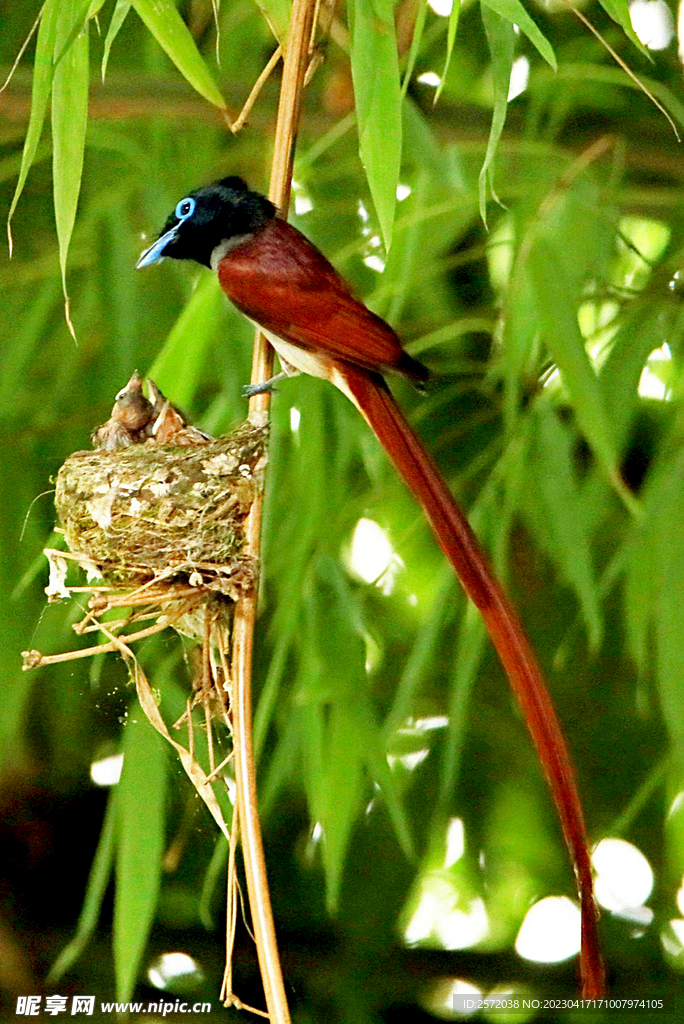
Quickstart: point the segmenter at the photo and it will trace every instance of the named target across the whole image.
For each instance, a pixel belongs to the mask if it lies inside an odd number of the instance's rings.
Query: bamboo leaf
[[[520,407],[520,388],[539,328],[537,318],[534,292],[527,265],[524,261],[515,261],[508,289],[505,295],[504,342],[502,353],[503,369],[505,381],[505,410],[509,432],[512,427]]]
[[[69,302],[66,284],[66,267],[69,247],[74,226],[82,178],[88,110],[89,62],[89,43],[87,22],[65,52],[66,40],[72,36],[74,22],[79,20],[83,12],[79,0],[71,0],[61,6],[55,41],[55,57],[63,53],[54,73],[52,110],[54,203],[63,289],[66,302],[66,315],[70,330],[74,333],[69,314]]]
[[[542,336],[560,370],[573,404],[579,425],[599,460],[612,475],[615,471],[616,459],[615,440],[600,382],[589,359],[578,325],[573,287],[566,272],[563,260],[552,244],[545,239],[538,239],[529,257],[529,269],[535,292]]]
[[[351,703],[343,697],[342,705],[351,709],[356,717],[356,745],[372,779],[383,794],[399,843],[407,857],[413,857],[413,843],[409,823],[401,802],[398,786],[388,764],[385,737],[377,725],[373,708],[365,695],[358,695],[358,680],[365,675],[365,653],[359,641],[369,631],[357,593],[350,585],[348,575],[343,572],[338,559],[322,558],[321,570],[332,583],[335,593],[333,599],[340,610],[340,618],[345,619],[341,625],[340,634],[347,652],[358,650],[358,658],[350,660],[348,653],[344,662],[351,685],[357,692],[357,698]]]
[[[653,528],[647,517],[644,522],[638,524],[636,536],[632,540],[630,547],[625,578],[624,603],[625,627],[629,650],[642,677],[648,677],[651,663],[650,624],[655,596],[657,574],[655,567]]]
[[[684,478],[682,472],[682,458],[679,454],[667,475],[667,482],[658,511],[655,538],[655,551],[658,571],[654,609],[654,620],[657,654],[657,680],[663,717],[670,736],[672,747],[680,769],[684,768],[684,645],[681,640],[684,635],[684,602],[682,598],[682,581],[684,577],[684,532],[682,528],[682,509],[684,505]]]
[[[296,714],[292,716],[295,721],[288,722],[288,728],[281,734],[271,755],[266,771],[259,788],[259,807],[264,818],[270,814],[281,791],[291,784],[293,765],[304,765],[300,776],[308,797],[312,796],[310,789],[307,785],[306,759],[301,738],[304,734],[301,720],[303,716]]]
[[[452,5],[449,17],[449,22],[447,32],[446,55],[444,68],[439,85],[436,91],[434,101],[436,105],[443,88],[450,65],[453,50],[455,43],[460,15],[461,0],[452,0]]]
[[[323,863],[326,876],[326,900],[331,913],[337,907],[346,853],[363,792],[363,765],[358,734],[359,716],[353,705],[338,704],[331,708],[326,722],[323,740],[323,775],[320,793],[320,820],[323,831]]]
[[[460,155],[455,146],[447,150],[439,144],[426,116],[409,97],[403,104],[403,144],[408,152],[420,152],[420,163],[423,169],[430,171],[433,182],[439,182],[446,191],[453,195],[453,191],[464,192],[466,188],[466,176]]]
[[[261,11],[273,33],[281,44],[285,42],[289,25],[291,5],[290,0],[256,0],[257,5]]]
[[[453,666],[449,683],[448,720],[439,781],[438,806],[443,813],[450,805],[460,774],[462,756],[466,741],[471,694],[486,648],[487,634],[482,616],[472,602],[468,601],[461,619],[454,649]],[[520,464],[517,458],[509,468],[506,490],[502,504],[500,489],[492,478],[469,511],[469,519],[478,536],[490,538],[490,547],[494,556],[494,568],[498,575],[505,578],[505,557],[512,520],[517,504],[519,486]],[[526,448],[521,448],[518,454],[519,459],[523,458]]]
[[[589,634],[591,648],[595,651],[600,647],[603,629],[597,586],[589,542],[589,532],[573,466],[572,442],[569,432],[551,409],[540,406],[534,411],[533,422],[536,435],[531,446],[532,460],[530,467],[532,487],[537,490],[549,550],[578,596]]]
[[[134,8],[146,26],[188,82],[200,95],[219,108],[225,109],[225,102],[209,68],[199,51],[192,36],[172,0],[132,0]]]
[[[462,754],[466,740],[470,699],[475,679],[485,651],[486,633],[482,618],[478,610],[469,602],[466,607],[459,629],[454,658],[454,665],[451,677],[448,711],[448,724],[440,776],[439,801],[440,807],[447,807],[452,799],[454,789],[458,782]]]
[[[293,726],[299,726],[302,738],[301,744],[302,754],[302,780],[308,803],[311,820],[315,823],[320,822],[324,812],[325,786],[324,752],[325,708],[321,703],[306,700],[301,708],[295,707]],[[280,741],[278,752],[291,753],[294,748],[294,741],[289,737]],[[283,768],[282,761],[278,766],[278,779],[267,779],[267,790],[270,795],[274,790],[276,782],[282,784],[283,780],[280,774]],[[292,765],[288,765],[288,776]],[[269,776],[273,773],[273,764]]]
[[[383,796],[399,843],[407,858],[412,859],[415,854],[413,839],[407,814],[402,803],[400,789],[387,761],[387,754],[382,735],[375,723],[373,710],[369,701],[363,697],[355,707],[357,741],[364,753],[364,759],[371,777]]]
[[[46,980],[48,984],[54,984],[65,974],[84,951],[96,927],[114,862],[116,809],[118,789],[114,788],[110,794],[96,852],[90,870],[84,900],[74,936],[60,954],[48,973]]]
[[[190,404],[194,397],[206,359],[207,348],[215,334],[225,303],[216,275],[202,274],[191,296],[174,325],[148,374],[164,392],[172,395],[173,401],[183,406]]]
[[[164,814],[166,775],[166,762],[161,739],[135,704],[134,714],[128,718],[123,736],[124,763],[117,796],[117,822],[116,885],[114,911],[114,953],[117,999],[127,1001],[132,994],[156,909],[161,876],[161,859],[164,847]]]
[[[24,187],[30,169],[34,161],[41,135],[53,80],[53,63],[59,6],[58,0],[46,0],[42,10],[35,51],[30,118],[23,148],[21,165],[18,179],[7,220],[10,254],[12,253],[11,220]]]
[[[84,28],[89,20],[97,15],[105,0],[81,0],[81,5],[74,10],[69,33],[66,38],[62,43],[60,50],[56,51],[54,62],[55,67],[59,64],[77,37]]]
[[[634,524],[632,535],[628,540],[628,555],[624,598],[626,630],[631,653],[642,675],[649,676],[653,663],[652,623],[658,633],[659,677],[665,687],[669,686],[670,667],[674,659],[669,640],[668,628],[672,623],[672,608],[669,604],[666,610],[667,623],[661,628],[657,620],[659,616],[660,588],[664,585],[663,578],[670,575],[667,542],[662,536],[672,524],[673,511],[683,470],[681,450],[673,461],[663,457],[650,471],[644,488],[643,517]],[[679,545],[678,533],[671,538],[673,546]],[[668,448],[673,444],[665,442],[664,447]],[[669,521],[663,526],[663,518]]]
[[[230,844],[226,842],[224,836],[219,835],[215,842],[212,856],[204,875],[198,909],[198,918],[207,931],[214,931],[217,925],[214,915],[214,908],[219,905],[218,895],[225,887],[226,870],[230,849]]]
[[[668,333],[663,324],[662,308],[655,304],[639,305],[620,328],[613,341],[610,352],[601,370],[600,377],[619,451],[621,450],[627,438],[638,399],[638,386],[641,375],[650,353],[662,344],[662,339]]]
[[[530,40],[554,71],[557,69],[557,62],[552,46],[525,9],[520,0],[482,0],[482,3],[505,19],[518,27]]]
[[[269,668],[259,698],[255,713],[253,726],[255,759],[258,764],[264,746],[284,675],[286,662],[293,639],[294,627],[294,622],[292,628],[285,628],[275,643],[275,649],[269,663]]]
[[[385,736],[389,739],[395,731],[401,727],[411,712],[416,694],[436,654],[447,609],[454,603],[454,575],[450,565],[445,563],[433,584],[435,593],[433,604],[423,621],[396,687],[393,703],[385,723]]]
[[[612,20],[620,25],[627,36],[648,59],[653,63],[653,58],[648,49],[641,41],[636,34],[633,27],[629,11],[629,0],[599,0],[600,4]]]
[[[419,6],[414,27],[401,90],[402,99],[404,99],[414,70],[416,60],[420,50],[427,13],[428,4],[428,0],[419,0]],[[460,4],[460,0],[456,0],[456,2]]]
[[[349,9],[351,36],[351,51],[352,73],[358,122],[360,154],[380,224],[386,251],[391,247],[402,146],[401,92],[399,74],[393,0],[352,0]]]
[[[479,196],[480,214],[485,225],[487,224],[486,208],[488,187],[494,199],[498,201],[493,185],[493,174],[491,166],[495,156],[506,118],[509,88],[515,40],[513,25],[481,1],[481,13],[491,57],[494,93],[494,105],[491,128],[484,161],[479,176]]]
[[[132,6],[132,0],[117,0],[116,5],[111,18],[104,44],[102,63],[102,80],[104,81],[111,50],[113,44]]]

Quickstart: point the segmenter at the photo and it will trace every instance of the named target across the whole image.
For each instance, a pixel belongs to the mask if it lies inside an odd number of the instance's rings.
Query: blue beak
[[[177,236],[178,230],[178,226],[176,225],[164,234],[147,249],[140,256],[136,264],[136,270],[160,261],[163,257],[163,252],[166,246]]]

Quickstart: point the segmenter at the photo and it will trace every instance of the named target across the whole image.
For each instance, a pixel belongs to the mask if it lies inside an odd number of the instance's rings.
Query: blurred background
[[[684,421],[682,417],[684,189],[682,74],[684,23],[673,1],[615,0],[577,5],[602,40],[564,2],[461,2],[456,36],[451,0],[402,0],[372,5],[390,27],[390,48],[375,25],[361,35],[369,4],[338,6],[324,61],[307,91],[295,165],[291,216],[436,375],[426,398],[399,382],[392,387],[465,508],[517,603],[549,680],[576,762],[592,844],[612,994],[684,1001]],[[69,454],[85,447],[134,369],[152,377],[203,429],[220,434],[242,421],[251,361],[251,328],[223,299],[211,273],[172,261],[139,274],[134,261],[187,190],[229,173],[267,190],[280,70],[267,82],[244,129],[234,136],[207,94],[216,88],[234,119],[277,43],[261,9],[279,32],[289,4],[223,0],[216,15],[209,0],[181,0],[178,10],[189,30],[185,57],[154,17],[174,4],[73,2],[47,63],[55,85],[38,140],[45,70],[32,42],[0,98],[0,194],[5,217],[15,196],[27,131],[37,146],[12,220],[14,255],[1,266],[0,472],[2,561],[0,775],[0,983],[7,1017],[27,994],[212,1001],[213,1012],[237,1020],[248,1015],[218,1007],[225,929],[225,844],[174,758],[143,720],[124,663],[112,655],[22,673],[22,650],[65,651],[84,644],[69,627],[83,613],[77,600],[46,605],[46,545],[57,546],[53,494],[56,471]],[[261,609],[256,646],[256,743],[267,862],[289,996],[295,1021],[458,1020],[453,994],[510,991],[571,998],[576,992],[579,916],[571,871],[540,767],[497,660],[413,503],[351,405],[324,382],[301,377],[282,384],[272,406]],[[182,713],[193,654],[168,632],[138,650],[168,723]],[[1,2],[0,60],[7,75],[39,12],[39,5]],[[262,1007],[253,941],[238,923],[234,991]],[[66,324],[53,196],[53,140],[62,251],[81,185],[65,273],[76,341]],[[82,177],[78,165],[78,96],[89,72],[89,110]],[[515,1020],[585,1020],[583,1013],[531,1011]],[[376,92],[380,114],[369,109],[362,80]],[[647,86],[649,98],[607,48]]]

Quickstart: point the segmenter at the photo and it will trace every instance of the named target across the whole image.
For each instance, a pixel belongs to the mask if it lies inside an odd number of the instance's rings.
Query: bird
[[[96,430],[92,436],[93,446],[111,452],[144,441],[149,434],[149,427],[153,419],[154,411],[153,405],[145,396],[142,389],[143,381],[136,369],[126,385],[117,393],[110,419]]]
[[[189,423],[187,417],[165,397],[152,379],[147,380],[149,399],[143,393],[143,380],[136,369],[126,385],[118,392],[109,420],[96,429],[92,436],[93,447],[112,452],[151,440],[156,444],[174,444],[178,446],[188,446],[208,443],[214,439],[210,435]]]
[[[352,289],[318,248],[280,215],[274,204],[234,175],[190,191],[176,206],[156,241],[141,254],[136,265],[139,269],[168,258],[194,261],[214,271],[227,298],[263,331],[280,358],[282,373],[251,389],[251,394],[271,388],[278,379],[301,372],[329,380],[351,400],[373,431],[398,472],[419,503],[442,550],[452,564],[466,592],[480,612],[520,706],[547,777],[576,874],[582,914],[581,987],[585,998],[600,996],[605,986],[587,838],[577,783],[565,737],[536,658],[514,608],[494,574],[475,535],[436,466],[393,397],[385,378],[396,375],[423,387],[430,375],[426,367],[405,351],[396,332],[353,294]]]

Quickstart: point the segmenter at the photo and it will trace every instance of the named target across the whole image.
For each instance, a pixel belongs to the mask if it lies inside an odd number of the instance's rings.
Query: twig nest
[[[182,430],[177,443],[159,443],[154,436],[112,451],[104,447],[71,455],[57,474],[56,507],[71,551],[90,560],[107,582],[139,585],[147,580],[182,581],[235,597],[236,591],[253,584],[253,566],[243,553],[243,522],[262,483],[262,472],[265,462],[266,428],[245,423],[233,433],[215,441],[198,432],[190,440]]]

